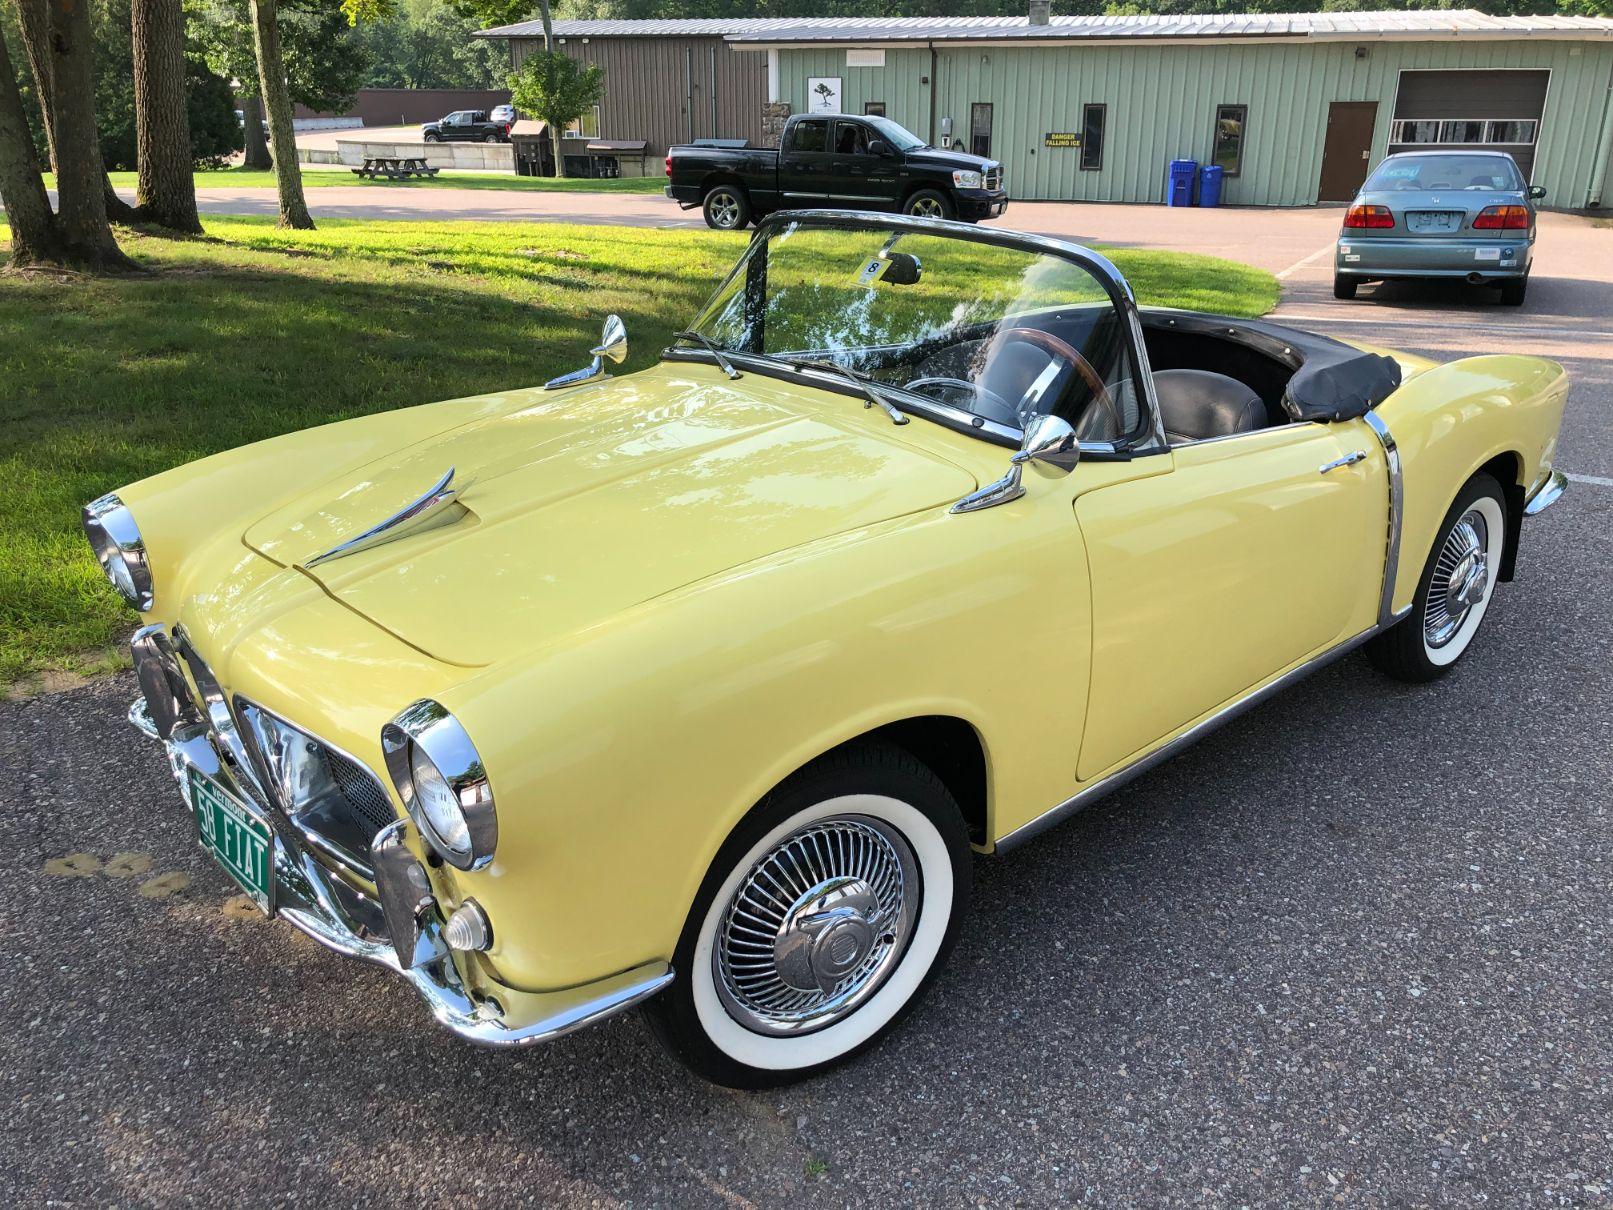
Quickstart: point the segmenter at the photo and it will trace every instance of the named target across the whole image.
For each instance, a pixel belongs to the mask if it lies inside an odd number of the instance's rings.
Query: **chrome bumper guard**
[[[443,920],[421,865],[399,841],[409,822],[401,819],[378,834],[373,850],[375,893],[325,867],[278,810],[266,809],[255,789],[248,789],[221,757],[209,727],[193,713],[169,711],[159,720],[143,697],[129,708],[130,723],[163,745],[183,799],[190,808],[189,769],[193,768],[263,813],[272,825],[273,913],[332,951],[390,968],[412,984],[440,1023],[465,1040],[491,1047],[515,1047],[550,1040],[623,1011],[663,989],[674,977],[665,962],[649,963],[598,982],[550,992],[529,992],[495,984],[490,992],[474,994],[466,987],[443,936]],[[152,663],[151,627],[137,634],[136,659],[143,687],[174,688]]]
[[[1559,471],[1553,471],[1532,489],[1526,498],[1524,516],[1529,517],[1538,515],[1556,503],[1566,491],[1568,482],[1566,475]]]

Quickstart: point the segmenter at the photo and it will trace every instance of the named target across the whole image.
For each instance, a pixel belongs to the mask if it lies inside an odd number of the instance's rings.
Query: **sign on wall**
[[[1080,134],[1073,132],[1047,132],[1044,136],[1044,146],[1050,148],[1079,148],[1082,142]]]
[[[842,78],[837,77],[813,77],[808,79],[807,100],[809,112],[818,113],[837,114],[841,113]]]

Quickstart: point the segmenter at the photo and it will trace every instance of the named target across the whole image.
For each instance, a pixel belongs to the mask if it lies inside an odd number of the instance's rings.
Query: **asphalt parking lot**
[[[1456,290],[1389,287],[1337,304],[1298,234],[1281,316],[1443,357],[1503,350],[1555,355],[1577,376],[1558,465],[1580,476],[1561,505],[1527,526],[1517,582],[1503,588],[1461,669],[1433,687],[1404,688],[1350,656],[1024,850],[975,863],[975,914],[932,996],[884,1046],[839,1073],[782,1092],[743,1094],[709,1088],[666,1059],[633,1015],[524,1053],[474,1051],[436,1030],[407,986],[260,919],[201,853],[158,751],[123,722],[133,678],[0,705],[0,865],[10,892],[0,967],[0,1094],[9,1107],[0,1164],[15,1203],[528,1202],[588,1205],[1313,1203],[1547,1205],[1613,1203],[1613,431],[1613,232],[1554,216],[1522,311]]]

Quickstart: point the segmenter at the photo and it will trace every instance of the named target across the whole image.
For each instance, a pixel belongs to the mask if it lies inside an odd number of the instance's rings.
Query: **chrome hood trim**
[[[450,467],[437,483],[417,499],[375,525],[304,562],[302,566],[311,567],[395,540],[425,526],[427,522],[442,519],[442,509],[454,501],[461,490],[450,486],[455,475],[455,467]]]

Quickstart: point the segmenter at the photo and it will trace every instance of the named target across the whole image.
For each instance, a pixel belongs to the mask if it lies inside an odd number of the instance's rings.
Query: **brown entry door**
[[[1332,102],[1329,109],[1319,186],[1319,202],[1346,202],[1354,197],[1367,176],[1377,107],[1377,102]]]

